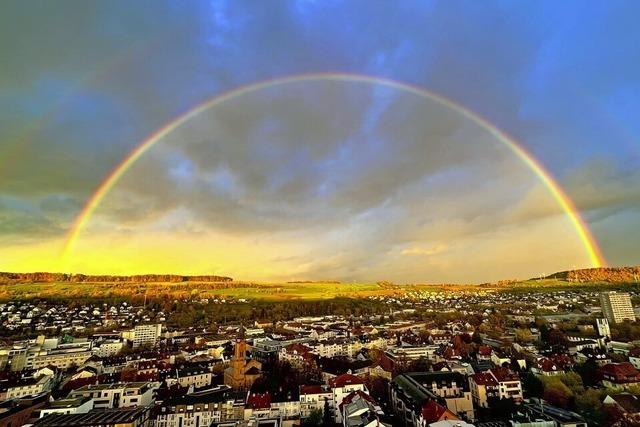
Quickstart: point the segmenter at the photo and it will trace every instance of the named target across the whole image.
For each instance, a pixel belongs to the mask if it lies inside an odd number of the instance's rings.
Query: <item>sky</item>
[[[637,25],[640,3],[629,1],[309,1],[31,1],[2,1],[0,28],[0,271],[57,271],[108,274],[158,273],[221,274],[248,280],[320,280],[466,283],[531,277],[594,264],[570,219],[539,175],[488,127],[503,131],[548,172],[573,204],[609,266],[640,264],[640,29]],[[246,90],[193,115],[160,138],[130,165],[104,196],[71,244],[67,238],[83,208],[116,167],[153,134],[206,100],[254,83],[302,75],[317,76]],[[352,75],[351,79],[325,79],[327,72]],[[372,81],[372,77],[398,82],[404,86]],[[422,96],[408,86],[434,94]]]

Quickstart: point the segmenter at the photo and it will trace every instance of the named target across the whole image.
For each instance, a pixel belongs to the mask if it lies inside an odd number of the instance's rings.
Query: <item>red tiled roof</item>
[[[439,404],[434,400],[429,400],[423,404],[421,413],[424,420],[427,424],[431,423],[436,422],[444,418],[454,420],[459,419],[454,416],[443,406]],[[446,416],[448,412],[450,415]]]
[[[330,389],[323,389],[323,385],[304,385],[300,387],[300,395],[318,394],[325,393],[331,393]]]
[[[625,383],[640,382],[640,373],[631,363],[627,362],[621,363],[613,363],[607,364],[601,367],[600,370],[601,373],[611,377],[612,380],[618,383]]]
[[[249,395],[247,399],[247,407],[254,409],[263,409],[270,408],[271,402],[271,396],[268,392],[263,394],[259,393],[254,393]]]
[[[345,387],[343,386],[354,384],[363,384],[362,380],[356,376],[351,374],[343,374],[336,377],[331,380],[331,384],[332,388]]]
[[[478,349],[478,354],[482,355],[483,356],[490,356],[492,352],[492,351],[491,347],[487,346],[480,346]]]
[[[479,385],[490,386],[496,386],[498,385],[498,381],[488,372],[482,372],[472,375],[472,377],[474,382]]]
[[[500,382],[511,381],[519,381],[519,376],[515,373],[509,369],[504,367],[497,367],[499,368],[494,368],[490,370],[491,374]]]

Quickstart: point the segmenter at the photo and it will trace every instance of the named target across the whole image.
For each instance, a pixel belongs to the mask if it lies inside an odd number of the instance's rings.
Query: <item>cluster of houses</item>
[[[616,408],[628,420],[640,420],[640,403],[633,393],[640,389],[640,343],[613,341],[608,321],[599,317],[587,334],[570,335],[555,329],[551,318],[549,333],[565,345],[555,346],[541,343],[541,331],[534,326],[535,316],[514,310],[507,314],[515,325],[503,328],[502,336],[483,332],[462,318],[441,323],[415,319],[376,321],[371,317],[348,317],[334,316],[302,317],[283,322],[257,321],[249,328],[237,324],[219,327],[215,333],[200,329],[169,330],[161,323],[139,322],[132,326],[78,338],[61,335],[5,342],[0,348],[0,426],[67,426],[170,427],[340,425],[349,427],[391,425],[449,427],[517,427],[588,426],[586,417],[531,397],[523,384],[526,374],[542,378],[564,375],[577,365],[592,361],[597,367],[599,385],[607,392],[603,404]],[[128,323],[140,310],[126,305],[104,308],[115,319]],[[24,304],[1,305],[3,319],[23,308],[35,309]],[[508,421],[500,417],[506,401],[514,408]],[[527,340],[518,340],[516,330],[529,323]],[[32,315],[33,319],[56,315],[54,310]],[[491,296],[489,292],[473,297],[475,302]],[[571,293],[562,304],[577,303]],[[488,320],[489,314],[481,307],[481,315]]]

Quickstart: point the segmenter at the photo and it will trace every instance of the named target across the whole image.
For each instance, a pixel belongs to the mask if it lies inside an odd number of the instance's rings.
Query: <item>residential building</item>
[[[243,419],[244,403],[244,396],[240,396],[226,385],[212,389],[171,398],[160,405],[155,421],[155,427],[203,427],[211,425],[211,423],[239,420]]]
[[[149,416],[150,412],[150,407],[138,407],[134,408],[125,408],[101,410],[94,410],[87,413],[65,414],[53,414],[38,420],[32,425],[35,427],[93,427],[97,426],[104,427],[146,427],[150,426]]]
[[[88,385],[74,390],[69,394],[69,398],[86,397],[93,398],[95,409],[117,408],[121,408],[151,405],[154,401],[154,391],[159,387],[159,383],[155,382],[136,382],[132,383],[122,383],[108,384]]]
[[[299,393],[300,409],[300,417],[303,419],[308,417],[313,410],[317,410],[324,411],[327,404],[330,411],[331,411],[332,417],[335,417],[335,404],[333,396],[333,390],[327,385],[304,385],[300,387]]]
[[[362,391],[355,391],[346,396],[341,404],[339,409],[341,413],[344,427],[370,427],[391,426],[382,422],[380,418],[385,415],[378,403],[370,396]]]
[[[597,318],[596,321],[597,329],[599,336],[609,338],[611,338],[611,334],[609,322],[606,318]]]
[[[137,348],[145,345],[154,347],[161,335],[161,324],[142,324],[140,325],[136,325],[133,330],[133,335],[132,344],[133,348]]]
[[[599,368],[600,375],[602,376],[602,386],[613,389],[626,389],[632,386],[636,386],[640,385],[640,373],[630,362],[624,362],[622,363],[613,363],[607,364]]]
[[[93,403],[94,405],[93,399],[89,397],[76,397],[78,398],[60,399],[50,403],[40,411],[40,418],[53,414],[81,414],[89,412],[94,408]]]
[[[603,292],[600,296],[601,300],[601,305],[603,314],[610,323],[620,323],[626,320],[633,321],[636,319],[632,304],[630,295],[627,293],[623,293],[615,291],[611,291],[607,292]]]

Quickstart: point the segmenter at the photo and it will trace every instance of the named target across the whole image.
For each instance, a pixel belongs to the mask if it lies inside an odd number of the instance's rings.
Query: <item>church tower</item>
[[[230,365],[224,372],[224,383],[237,390],[248,390],[256,379],[261,376],[261,370],[262,366],[260,362],[252,359],[247,359],[246,355],[248,347],[245,337],[245,328],[241,325],[234,343],[234,354],[231,360]]]

